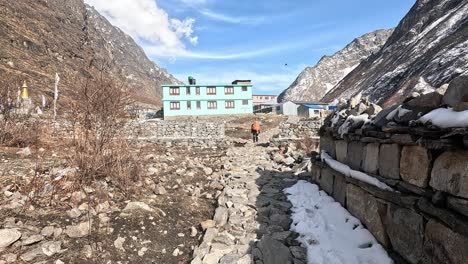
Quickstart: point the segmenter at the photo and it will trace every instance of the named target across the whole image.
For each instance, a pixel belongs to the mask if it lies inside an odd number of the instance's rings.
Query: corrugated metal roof
[[[301,104],[304,106],[311,109],[324,109],[325,106],[324,105],[308,104]]]

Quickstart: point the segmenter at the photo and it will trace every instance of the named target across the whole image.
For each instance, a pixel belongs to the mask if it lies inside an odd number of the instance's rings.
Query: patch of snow
[[[350,67],[348,67],[344,69],[343,69],[342,73],[343,71],[343,76],[346,76],[347,75],[352,71],[358,66],[359,66],[360,63],[359,63],[357,64],[356,64]]]
[[[340,116],[344,116],[346,111],[346,109],[340,111],[338,112],[337,110],[331,120],[331,127],[335,127],[337,123],[339,120]]]
[[[419,120],[424,124],[430,121],[434,125],[441,128],[453,128],[468,127],[468,110],[460,112],[453,111],[453,108],[440,108],[434,110],[423,116]]]
[[[414,90],[419,93],[425,94],[436,91],[435,90],[435,88],[428,84],[422,76],[421,78],[420,76],[419,81],[414,87]]]
[[[325,83],[326,89],[327,94],[334,86],[333,84],[329,83]]]
[[[319,190],[319,186],[304,181],[300,181],[291,187],[284,190],[292,204],[292,221],[291,230],[296,232],[300,235],[297,240],[307,248],[308,264],[390,264],[393,262],[384,249],[367,229],[365,229],[359,220],[351,215],[348,211],[324,192]]]
[[[353,170],[347,165],[335,160],[330,156],[322,149],[321,156],[321,160],[333,169],[348,177],[354,178],[355,179],[369,184],[379,188],[383,190],[394,191],[391,187],[377,179],[364,173],[359,171]]]
[[[339,127],[338,132],[341,136],[342,137],[349,132],[349,128],[351,128],[352,124],[354,124],[363,121],[364,123],[365,124],[369,122],[370,122],[369,115],[367,114],[361,114],[363,115],[355,116],[348,116],[344,123]]]

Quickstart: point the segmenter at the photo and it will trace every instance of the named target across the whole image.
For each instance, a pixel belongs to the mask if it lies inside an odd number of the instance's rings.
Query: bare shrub
[[[124,131],[126,122],[128,117],[126,109],[131,103],[130,97],[123,84],[118,84],[113,80],[109,78],[101,71],[96,78],[89,78],[83,77],[75,80],[70,97],[70,102],[65,117],[72,124],[73,136],[71,143],[72,152],[68,156],[69,163],[77,169],[75,181],[78,185],[89,184],[98,179],[108,177],[122,188],[126,188],[129,182],[138,180],[138,164],[132,152]]]
[[[307,135],[301,141],[297,141],[296,144],[296,149],[299,149],[304,151],[305,153],[310,154],[313,152],[314,152],[318,151],[319,147],[319,141]]]

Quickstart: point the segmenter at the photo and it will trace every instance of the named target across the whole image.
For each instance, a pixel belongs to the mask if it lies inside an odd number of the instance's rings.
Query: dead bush
[[[306,154],[310,154],[315,151],[318,151],[319,147],[319,141],[307,135],[301,141],[297,141],[296,144],[296,149],[303,150]]]
[[[118,84],[102,72],[95,78],[89,78],[83,77],[76,79],[70,97],[70,102],[65,117],[72,125],[73,136],[71,143],[73,151],[68,156],[69,164],[77,169],[74,181],[79,185],[89,184],[96,180],[108,177],[113,182],[126,189],[129,182],[138,181],[139,169],[138,163],[124,132],[127,115],[126,108],[132,103],[130,97],[123,84]]]

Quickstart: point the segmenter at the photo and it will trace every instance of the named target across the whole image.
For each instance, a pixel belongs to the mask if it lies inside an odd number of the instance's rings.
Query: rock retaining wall
[[[155,133],[157,138],[194,138],[215,139],[219,139],[224,137],[225,133],[225,127],[223,123],[200,123],[188,122],[166,121],[163,121],[155,123]]]
[[[300,139],[308,137],[312,138],[317,137],[321,126],[321,120],[313,119],[304,119],[294,122],[289,121],[280,124],[280,129],[279,138],[292,139]]]
[[[312,170],[312,180],[362,221],[381,244],[388,249],[398,263],[468,263],[468,151],[461,142],[455,144],[450,140],[441,140],[442,136],[437,133],[453,133],[453,131],[433,131],[427,134],[408,130],[405,134],[386,132],[375,138],[369,135],[349,134],[343,139],[329,130],[321,136],[321,149],[340,162],[345,164],[356,170],[362,171],[394,188],[396,192],[386,191],[357,180],[345,176],[319,161],[314,162]]]

